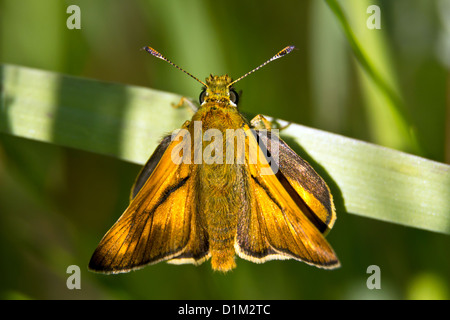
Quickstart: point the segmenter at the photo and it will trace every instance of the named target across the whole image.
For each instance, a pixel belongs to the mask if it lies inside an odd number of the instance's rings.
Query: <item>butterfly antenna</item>
[[[230,87],[237,82],[244,78],[263,67],[269,63],[290,53],[291,51],[295,49],[295,46],[287,46],[271,58],[259,66],[247,73],[230,83],[227,87]]]
[[[202,84],[206,87],[208,86],[202,81],[197,78],[188,72],[178,66],[165,57],[160,53],[154,49],[148,46],[144,47],[141,49],[146,51],[157,58],[158,58],[167,62],[176,68],[180,70],[191,77],[196,80]]]

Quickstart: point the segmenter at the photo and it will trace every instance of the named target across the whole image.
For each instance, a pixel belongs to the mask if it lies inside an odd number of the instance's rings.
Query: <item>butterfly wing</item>
[[[335,223],[336,218],[336,214],[332,195],[327,185],[320,175],[318,175],[311,165],[294,152],[281,138],[273,136],[270,131],[262,130],[255,130],[261,144],[266,147],[269,154],[277,153],[279,158],[273,157],[279,170],[276,175],[280,182],[284,185],[291,195],[294,201],[301,207],[306,206],[312,210],[305,210],[309,218],[320,231],[325,234],[329,232]]]
[[[171,142],[171,135],[169,135],[164,137],[147,162],[142,168],[139,173],[131,190],[130,197],[130,202],[135,198],[138,193],[150,176],[154,170],[156,166],[160,161],[167,148]]]
[[[246,212],[242,212],[239,221],[235,247],[239,257],[255,262],[263,262],[274,259],[296,259],[318,267],[327,268],[334,268],[339,266],[339,262],[333,250],[322,234],[310,219],[311,213],[306,211],[311,210],[307,205],[300,206],[295,202],[286,185],[279,180],[279,174],[268,174],[262,170],[270,167],[265,156],[259,157],[257,162],[250,161],[251,158],[256,159],[254,152],[259,152],[260,148],[257,143],[256,134],[247,129],[246,133],[249,145],[247,159],[249,170],[248,178],[249,190],[249,200],[251,204]]]
[[[194,205],[194,190],[195,172],[189,164],[176,164],[172,161],[171,154],[177,142],[173,141],[167,147],[148,179],[139,191],[123,214],[103,238],[94,253],[89,264],[89,268],[94,271],[109,273],[126,272],[150,264],[182,256],[193,261],[200,261],[208,255],[207,236],[198,224],[197,216]],[[181,131],[174,140],[177,140],[180,135],[189,133]]]

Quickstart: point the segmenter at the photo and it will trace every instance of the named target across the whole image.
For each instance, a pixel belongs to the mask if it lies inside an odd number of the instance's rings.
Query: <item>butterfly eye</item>
[[[230,101],[236,105],[237,105],[239,100],[239,96],[235,90],[234,89],[230,89],[229,94],[230,92]]]
[[[199,100],[200,104],[203,104],[204,101],[206,96],[206,89],[207,88],[203,89],[201,93],[200,92]]]

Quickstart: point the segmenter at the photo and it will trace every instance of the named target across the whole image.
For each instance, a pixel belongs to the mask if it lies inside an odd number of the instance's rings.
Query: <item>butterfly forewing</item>
[[[244,213],[239,223],[236,243],[238,254],[243,258],[255,262],[263,262],[274,259],[286,259],[293,258],[323,268],[333,268],[339,266],[339,262],[333,250],[317,227],[313,224],[305,213],[295,202],[292,197],[278,179],[276,174],[262,174],[262,168],[268,168],[267,158],[258,158],[258,162],[254,163],[250,160],[253,150],[258,150],[256,136],[248,129],[247,134],[249,146],[249,154],[247,158],[249,169],[249,185],[252,205],[249,212]]]
[[[121,217],[102,239],[91,259],[89,266],[91,270],[108,273],[125,272],[153,263],[174,258],[185,253],[194,259],[207,255],[206,237],[197,226],[197,222],[194,204],[194,177],[195,173],[189,165],[183,163],[176,165],[171,158],[171,152],[177,142],[175,141],[169,145],[147,181],[142,187]],[[192,253],[186,252],[193,249]]]
[[[142,168],[139,173],[131,190],[130,197],[130,201],[135,198],[140,189],[144,186],[145,183],[148,179],[161,159],[167,148],[171,142],[171,135],[167,135],[169,136],[164,137],[147,162]]]
[[[333,226],[336,219],[335,209],[331,193],[326,183],[307,162],[294,152],[281,138],[271,139],[271,132],[264,131],[262,135],[260,130],[255,130],[259,140],[267,149],[270,154],[272,151],[272,144],[276,143],[279,157],[274,159],[279,170],[276,175],[279,180],[290,193],[297,205],[304,208],[311,221],[322,233],[326,234]]]

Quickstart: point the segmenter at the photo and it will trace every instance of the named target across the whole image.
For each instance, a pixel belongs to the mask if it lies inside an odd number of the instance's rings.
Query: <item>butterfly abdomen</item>
[[[239,180],[236,176],[241,172],[229,164],[213,164],[209,165],[203,164],[199,171],[199,177],[202,182],[199,186],[202,189],[197,193],[201,196],[199,200],[199,213],[207,230],[209,238],[209,249],[211,256],[212,269],[226,272],[234,268],[236,265],[234,260],[235,254],[234,244],[237,230],[237,220],[239,207],[239,203],[243,202],[242,195],[236,187]]]

